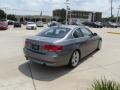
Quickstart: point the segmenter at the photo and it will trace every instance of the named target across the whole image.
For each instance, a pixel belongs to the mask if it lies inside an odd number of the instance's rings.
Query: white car
[[[34,30],[32,29],[36,30],[37,28],[37,27],[36,23],[32,22],[28,22],[26,26],[26,29],[31,30],[31,29]]]
[[[42,21],[37,21],[36,25],[37,23],[37,27],[43,27],[44,26]]]

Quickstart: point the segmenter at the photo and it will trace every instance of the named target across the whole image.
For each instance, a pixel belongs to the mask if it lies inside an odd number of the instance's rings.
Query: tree
[[[112,22],[116,22],[117,17],[108,17],[106,18],[102,18],[102,21],[106,22],[110,22],[108,21]]]
[[[7,19],[10,20],[16,21],[16,19],[15,15],[11,14],[9,14],[8,16],[7,14]]]
[[[6,17],[6,13],[2,10],[0,10],[0,19],[5,19]]]

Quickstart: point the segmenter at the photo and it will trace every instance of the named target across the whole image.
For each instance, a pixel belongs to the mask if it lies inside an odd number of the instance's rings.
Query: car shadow
[[[100,51],[96,50],[94,51],[85,57],[81,59],[81,62],[80,60],[79,65],[83,63],[87,60],[89,59],[87,58],[93,58],[94,54],[95,54]]]
[[[60,67],[51,67],[45,66],[35,63],[29,61],[25,63],[20,65],[18,68],[20,72],[27,76],[36,80],[43,81],[52,81],[57,79],[69,73],[73,70],[75,69],[72,69],[66,66]],[[79,65],[85,62],[88,58],[93,57],[94,54],[98,52],[96,51],[92,53],[86,57],[81,60]]]

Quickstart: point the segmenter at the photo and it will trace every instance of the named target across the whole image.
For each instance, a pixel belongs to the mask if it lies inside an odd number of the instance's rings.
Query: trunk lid
[[[46,45],[53,45],[54,43],[55,42],[61,39],[57,38],[53,38],[47,37],[35,36],[34,36],[27,39],[27,40],[29,44],[27,47],[27,48],[31,50],[40,52],[44,53],[48,53],[47,52],[43,50],[43,47]]]

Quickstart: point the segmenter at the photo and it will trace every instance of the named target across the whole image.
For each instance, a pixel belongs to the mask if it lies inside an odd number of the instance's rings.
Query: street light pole
[[[68,9],[70,2],[69,4],[69,0],[66,0],[65,4],[66,6],[66,25],[68,25]]]

